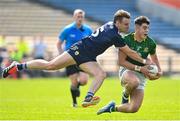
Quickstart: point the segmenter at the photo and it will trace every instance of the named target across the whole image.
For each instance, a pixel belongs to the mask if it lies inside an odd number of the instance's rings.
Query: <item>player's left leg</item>
[[[91,62],[87,62],[80,65],[80,68],[84,71],[90,74],[94,77],[94,79],[91,84],[88,92],[86,96],[84,102],[83,100],[82,106],[85,107],[92,105],[96,105],[100,100],[100,98],[96,96],[94,96],[94,95],[98,89],[99,89],[103,82],[106,77],[106,73],[104,71],[99,65],[98,63],[94,61],[89,61]]]
[[[76,62],[72,56],[67,52],[65,50],[65,52],[55,58],[50,61],[48,61],[41,59],[34,60],[28,61],[25,63],[20,64],[15,62],[14,61],[11,65],[4,69],[2,74],[3,78],[5,78],[10,75],[18,71],[20,71],[24,69],[35,70],[35,69],[44,70],[55,70],[63,68],[70,65],[76,64]]]
[[[140,89],[135,89],[135,91],[134,89],[130,95],[130,103],[128,103],[122,104],[118,106],[119,105],[115,105],[115,102],[112,101],[105,106],[100,109],[97,113],[97,115],[104,113],[118,112],[129,113],[134,113],[138,111],[141,106],[141,105],[143,101],[144,94],[144,90]]]
[[[138,111],[143,101],[144,94],[144,90],[140,89],[135,89],[135,91],[134,89],[130,95],[130,103],[126,103],[116,107],[116,111],[119,112],[130,113],[134,113]]]
[[[120,105],[116,107],[114,102],[111,102],[107,105],[99,110],[97,114],[100,114],[108,112],[119,112],[130,113],[134,113],[138,111],[142,103],[144,95],[144,89],[146,81],[144,75],[138,72],[126,71],[125,70],[122,72],[126,72],[123,74],[124,73],[120,73],[124,75],[119,76],[124,78],[121,78],[121,79],[123,86],[124,84],[126,85],[125,88],[130,87],[127,91],[130,96],[130,100],[129,104],[128,102]],[[137,85],[132,85],[131,81],[132,82],[137,82],[139,83],[137,87]],[[137,88],[131,88],[135,86]],[[137,81],[134,80],[134,79],[139,80]],[[132,79],[132,77],[133,77],[135,78]],[[130,80],[130,81],[127,80],[131,79]],[[133,79],[134,81],[132,81]]]

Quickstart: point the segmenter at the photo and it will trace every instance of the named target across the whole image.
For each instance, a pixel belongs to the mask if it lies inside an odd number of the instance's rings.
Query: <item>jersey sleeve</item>
[[[68,32],[68,30],[69,29],[65,28],[61,31],[63,32],[60,32],[59,37],[59,41],[64,42],[62,41],[66,40]]]
[[[156,44],[154,40],[153,41],[151,45],[150,55],[152,55],[156,53]]]
[[[126,44],[123,38],[119,36],[118,36],[114,38],[115,40],[113,41],[115,41],[114,45],[116,46],[114,47],[124,47]]]
[[[151,43],[150,44],[151,50],[150,48],[149,54],[152,55],[156,53],[156,42],[152,39],[150,37]]]

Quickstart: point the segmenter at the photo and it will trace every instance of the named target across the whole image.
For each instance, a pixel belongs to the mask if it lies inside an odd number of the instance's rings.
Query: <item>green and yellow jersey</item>
[[[148,36],[147,37],[146,39],[140,42],[138,42],[138,41],[134,39],[134,33],[131,33],[125,36],[124,37],[125,42],[129,47],[137,52],[142,58],[146,59],[150,53],[151,55],[155,54],[156,50],[156,44],[154,40]],[[133,64],[141,66],[145,65],[134,60],[129,57],[128,56],[126,60]]]

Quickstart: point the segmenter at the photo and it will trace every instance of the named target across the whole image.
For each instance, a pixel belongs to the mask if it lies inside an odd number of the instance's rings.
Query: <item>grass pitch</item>
[[[112,100],[116,101],[117,104],[120,104],[121,100],[121,95],[122,89],[119,82],[118,78],[109,78],[105,80],[102,86],[96,95],[101,96],[101,102],[96,106],[89,107],[87,108],[83,108],[80,106],[78,108],[74,108],[71,106],[70,85],[70,81],[66,78],[48,78],[44,79],[37,79],[15,80],[11,80],[7,79],[3,80],[0,80],[0,120],[14,120],[18,119],[25,120],[71,120],[180,120],[180,82],[179,78],[162,78],[156,81],[148,81],[147,85],[145,89],[145,94],[144,101],[142,106],[138,112],[133,114],[119,113],[104,114],[100,115],[96,115],[97,110]],[[81,96],[78,100],[79,106],[81,103],[88,89],[89,85],[87,86],[81,87]]]

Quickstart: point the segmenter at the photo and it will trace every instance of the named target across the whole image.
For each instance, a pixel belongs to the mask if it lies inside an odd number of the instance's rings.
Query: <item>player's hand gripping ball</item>
[[[154,65],[149,65],[148,68],[149,72],[152,77],[157,75],[158,71],[158,67],[157,66],[153,64]]]

